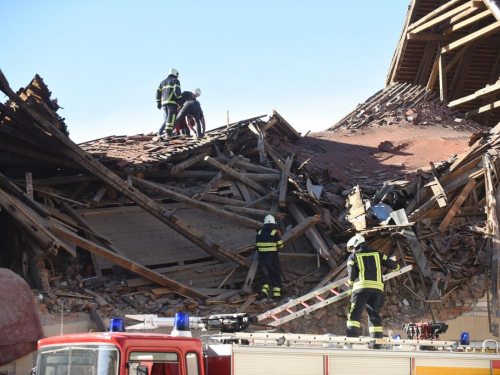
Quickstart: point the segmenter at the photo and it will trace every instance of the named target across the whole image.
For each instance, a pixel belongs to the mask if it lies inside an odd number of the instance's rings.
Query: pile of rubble
[[[134,313],[150,313],[168,316],[184,310],[201,317],[211,313],[248,312],[254,314],[269,310],[274,301],[256,301],[254,280],[259,277],[254,239],[264,216],[271,213],[278,218],[286,249],[281,254],[286,298],[297,298],[314,289],[344,277],[347,253],[343,244],[355,233],[364,233],[373,248],[398,257],[402,264],[415,264],[414,272],[388,282],[385,311],[390,327],[434,313],[436,318],[448,319],[470,310],[473,303],[484,293],[491,275],[498,274],[498,264],[489,262],[496,250],[497,223],[494,194],[498,185],[498,128],[487,131],[475,124],[455,121],[454,114],[412,87],[396,88],[384,91],[362,105],[344,121],[356,128],[402,120],[437,126],[452,123],[473,130],[483,130],[472,139],[470,148],[463,154],[412,173],[396,173],[391,169],[379,171],[380,178],[370,183],[358,172],[348,180],[334,173],[334,168],[316,161],[332,149],[308,143],[276,111],[269,119],[259,116],[209,131],[205,138],[159,138],[155,134],[111,137],[76,145],[54,125],[62,120],[30,95],[16,95],[0,73],[0,88],[11,100],[0,108],[0,139],[10,147],[1,149],[4,166],[0,175],[0,203],[5,233],[23,238],[1,260],[3,268],[9,265],[32,282],[41,312],[70,312],[91,311],[96,318]],[[342,333],[347,309],[347,301],[284,325],[283,329]],[[364,169],[361,161],[350,169]],[[496,278],[492,287],[496,298]]]
[[[395,125],[403,122],[420,126],[436,126],[449,127],[460,130],[481,131],[486,129],[473,121],[464,119],[462,115],[455,110],[448,107],[426,88],[406,83],[393,83],[371,97],[365,102],[359,105],[351,112],[331,127],[328,131],[337,131],[341,129],[360,129],[368,127],[374,127]]]

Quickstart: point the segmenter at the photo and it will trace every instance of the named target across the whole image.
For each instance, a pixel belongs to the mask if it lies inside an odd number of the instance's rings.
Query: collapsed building
[[[65,122],[57,113],[59,106],[40,76],[15,94],[4,76],[0,74],[0,88],[10,99],[0,106],[0,216],[3,240],[0,267],[12,269],[32,286],[39,313],[91,313],[98,330],[106,330],[106,317],[143,313],[171,316],[182,310],[200,317],[212,313],[248,312],[254,315],[269,310],[274,302],[255,300],[259,277],[254,239],[265,215],[272,213],[278,220],[286,247],[279,257],[283,265],[284,296],[294,299],[346,276],[346,241],[355,233],[364,233],[372,248],[398,257],[402,265],[414,264],[414,271],[386,283],[386,304],[382,311],[387,329],[399,330],[401,323],[425,319],[448,320],[471,312],[486,292],[489,331],[498,336],[498,223],[497,214],[500,135],[498,101],[500,65],[498,2],[492,1],[412,1],[384,89],[359,105],[329,129],[302,137],[279,113],[247,119],[208,131],[203,139],[173,137],[165,140],[154,134],[106,137],[76,145],[70,140]],[[287,323],[280,328],[287,331],[344,333],[347,300],[310,315]]]

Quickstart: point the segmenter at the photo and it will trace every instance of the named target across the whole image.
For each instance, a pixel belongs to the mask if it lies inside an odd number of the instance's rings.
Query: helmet
[[[199,97],[201,94],[201,90],[199,88],[195,88],[197,89],[193,90],[193,94],[197,97]]]
[[[264,224],[276,224],[276,222],[275,218],[271,215],[267,215],[264,220]]]
[[[171,70],[170,68],[169,75],[173,75],[177,77],[179,76],[179,72],[176,69],[172,68]]]
[[[347,244],[347,250],[351,252],[353,251],[361,245],[361,244],[366,242],[365,238],[362,236],[363,235],[357,234],[350,239]]]

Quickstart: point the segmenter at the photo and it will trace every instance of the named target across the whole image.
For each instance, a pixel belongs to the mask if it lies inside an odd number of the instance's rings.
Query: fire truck
[[[445,332],[447,327],[445,323],[409,323],[404,326],[409,339],[393,338],[376,339],[367,337],[353,338],[333,335],[295,334],[272,332],[268,330],[250,332],[249,327],[268,317],[274,318],[275,322],[266,326],[275,331],[280,322],[314,311],[316,304],[310,305],[304,302],[312,295],[306,295],[256,317],[244,313],[213,315],[209,317],[190,317],[185,313],[177,313],[175,318],[158,317],[153,315],[132,315],[127,317],[142,322],[126,328],[143,330],[164,327],[173,327],[171,334],[125,332],[124,319],[112,319],[110,332],[73,334],[50,337],[39,341],[37,367],[33,370],[32,375],[239,375],[350,374],[445,375],[500,374],[500,358],[498,342],[492,340],[470,345],[467,334],[456,341],[439,341],[439,334]],[[220,332],[195,338],[191,337],[191,329],[200,329]],[[318,298],[320,306],[342,298],[342,293],[336,292],[332,299]],[[299,304],[305,307],[306,313],[294,311],[290,306]],[[279,316],[283,312],[291,313],[284,318]]]

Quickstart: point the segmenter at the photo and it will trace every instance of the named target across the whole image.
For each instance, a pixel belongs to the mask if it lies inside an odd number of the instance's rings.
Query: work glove
[[[160,109],[162,108],[161,102],[158,102],[157,104],[157,108]]]

